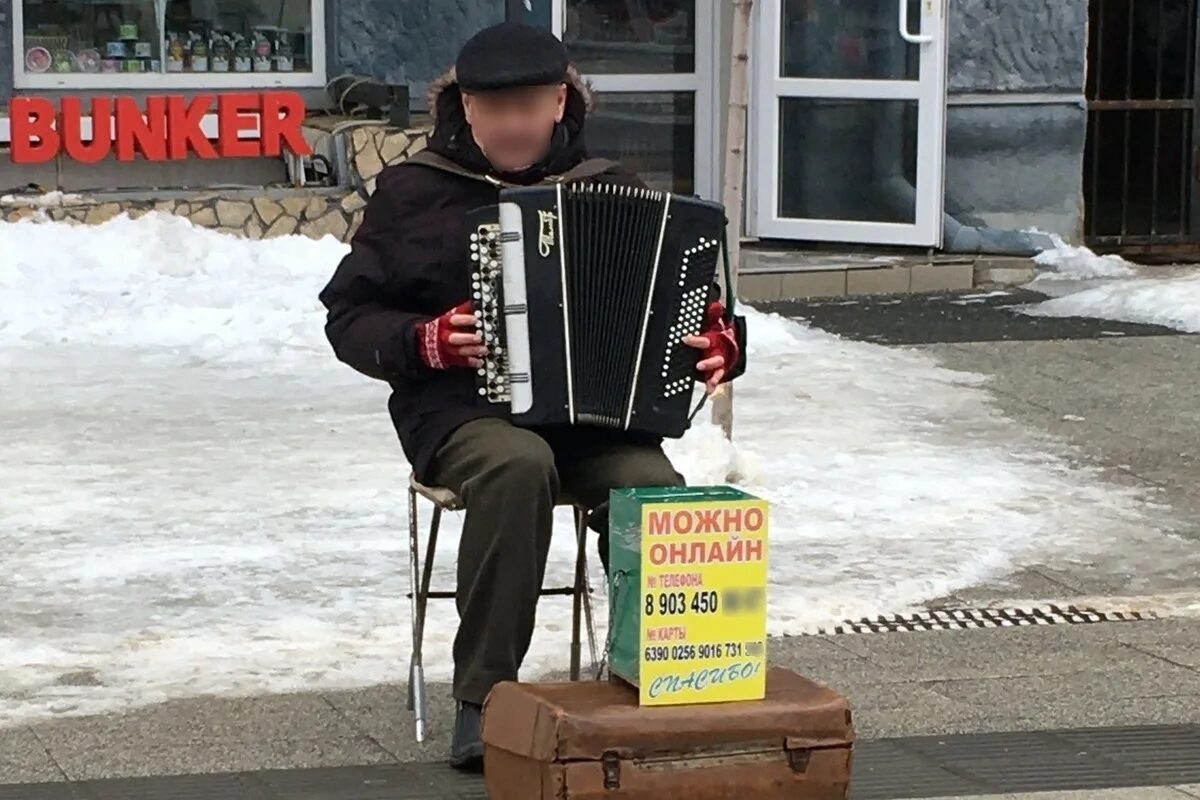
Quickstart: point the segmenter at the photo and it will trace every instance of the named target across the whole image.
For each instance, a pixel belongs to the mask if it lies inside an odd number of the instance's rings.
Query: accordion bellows
[[[473,300],[488,353],[477,375],[480,396],[488,403],[509,404],[514,423],[522,426],[587,425],[676,437],[686,432],[699,352],[683,343],[685,337],[700,332],[721,252],[725,217],[722,205],[651,189],[600,184],[559,184],[501,191],[499,205],[473,211],[469,218]]]

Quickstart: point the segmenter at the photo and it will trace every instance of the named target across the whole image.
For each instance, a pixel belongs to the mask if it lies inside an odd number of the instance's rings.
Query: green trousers
[[[495,683],[516,679],[535,627],[537,603],[544,576],[551,536],[554,504],[561,493],[597,511],[589,523],[595,529],[607,531],[606,505],[610,488],[672,486],[685,483],[657,443],[631,439],[617,433],[587,431],[538,434],[492,418],[472,421],[457,429],[438,450],[432,471],[435,482],[456,492],[464,503],[465,516],[457,564],[457,606],[461,622],[454,644],[454,696],[461,701],[481,704]],[[601,558],[607,563],[607,535],[601,534]]]

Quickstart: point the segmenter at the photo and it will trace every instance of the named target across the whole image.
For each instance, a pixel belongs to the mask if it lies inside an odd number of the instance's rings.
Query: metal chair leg
[[[575,682],[581,679],[581,614],[587,590],[586,531],[587,512],[577,507],[575,512],[577,551],[573,599],[570,679]],[[586,602],[590,603],[590,598]]]
[[[435,506],[433,510],[422,573],[420,588],[418,615],[419,620],[418,641],[423,648],[423,637],[427,612],[433,567],[443,509],[439,506]]]
[[[421,642],[423,631],[424,606],[418,581],[419,571],[419,520],[416,492],[410,488],[409,495],[410,599],[412,622],[412,649],[410,662],[408,699],[409,709],[413,711],[415,720],[415,737],[418,742],[423,742],[425,738],[425,700],[423,667],[421,661]]]
[[[591,594],[590,578],[585,572],[583,591],[583,602],[584,618],[586,629],[591,667],[591,673],[595,673],[598,667],[598,660],[597,641]]]
[[[596,672],[598,661],[597,642],[593,611],[590,581],[590,577],[587,567],[587,559],[586,554],[589,514],[581,510],[577,519],[578,533],[580,540],[580,551],[584,560],[582,603],[590,656],[592,673]]]
[[[415,636],[414,658],[415,668],[412,677],[414,704],[414,714],[417,728],[416,739],[419,743],[424,741],[427,716],[427,696],[423,665],[423,642],[432,573],[441,518],[443,509],[434,505],[421,577],[420,589],[417,593],[417,624]]]

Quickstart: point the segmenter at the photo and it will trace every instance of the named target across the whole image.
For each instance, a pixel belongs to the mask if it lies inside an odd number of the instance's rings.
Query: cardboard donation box
[[[847,798],[854,736],[847,701],[836,692],[781,668],[767,673],[765,698],[759,701],[648,708],[638,704],[638,690],[622,683],[498,684],[484,708],[485,778],[491,800],[660,800],[679,797],[691,800],[843,800]]]
[[[610,671],[639,690],[639,703],[648,706],[682,705],[763,699],[766,689],[766,616],[768,503],[730,487],[665,488],[615,490],[610,496],[610,582],[611,624]]]

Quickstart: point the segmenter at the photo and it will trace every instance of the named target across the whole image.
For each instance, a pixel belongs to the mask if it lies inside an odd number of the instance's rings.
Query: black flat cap
[[[567,50],[558,38],[543,28],[515,23],[502,23],[483,30],[471,38],[461,49],[455,64],[458,86],[465,91],[486,91],[520,87],[558,84],[565,80],[569,62]]]

